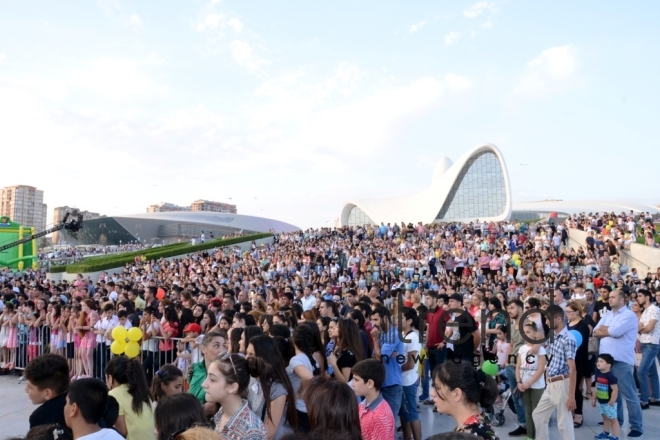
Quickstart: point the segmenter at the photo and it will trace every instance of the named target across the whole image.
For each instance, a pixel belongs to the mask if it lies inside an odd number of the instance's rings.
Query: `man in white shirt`
[[[660,325],[657,324],[660,317],[660,309],[652,303],[652,293],[645,289],[640,289],[638,292],[637,302],[643,307],[643,312],[638,325],[639,330],[642,355],[641,361],[637,371],[637,376],[641,384],[647,384],[650,377],[651,389],[651,396],[649,394],[649,386],[640,387],[641,391],[640,399],[642,409],[646,409],[650,406],[660,406],[660,382],[658,372],[655,364],[655,360],[660,350]],[[652,396],[653,400],[649,400]]]
[[[108,389],[106,385],[103,381],[92,378],[82,378],[71,383],[66,399],[66,404],[64,407],[64,417],[67,425],[72,431],[74,440],[123,440],[123,437],[115,431],[110,429],[101,429],[98,424],[104,414],[108,398]]]
[[[417,407],[418,403],[417,398],[418,380],[419,354],[422,348],[419,339],[419,332],[415,329],[418,325],[418,316],[415,310],[410,308],[405,308],[400,319],[401,327],[404,343],[404,349],[405,363],[401,365],[402,375],[402,382],[403,396],[401,408],[399,412],[403,432],[404,440],[422,440],[421,424]]]
[[[303,310],[304,311],[311,310],[314,306],[316,302],[316,300],[315,296],[311,295],[311,290],[309,287],[305,287],[303,292],[303,296],[301,299]]]

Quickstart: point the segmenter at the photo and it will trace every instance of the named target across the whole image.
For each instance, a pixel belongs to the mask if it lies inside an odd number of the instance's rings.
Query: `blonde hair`
[[[226,437],[209,428],[205,427],[193,427],[177,435],[173,440],[227,440]]]

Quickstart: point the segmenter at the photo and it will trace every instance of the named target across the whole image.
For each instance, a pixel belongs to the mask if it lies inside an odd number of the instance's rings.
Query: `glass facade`
[[[499,216],[504,212],[506,204],[506,188],[503,170],[498,157],[491,151],[484,151],[468,160],[461,170],[436,218],[437,221],[451,221],[461,219],[474,219]]]
[[[351,209],[348,218],[348,226],[362,226],[368,224],[374,224],[371,218],[358,207],[356,206]]]

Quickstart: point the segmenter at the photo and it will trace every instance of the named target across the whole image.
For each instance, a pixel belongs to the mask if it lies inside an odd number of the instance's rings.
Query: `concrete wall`
[[[56,282],[64,280],[73,281],[77,278],[77,274],[70,274],[65,272],[63,273],[55,273],[53,274],[49,273],[47,278]],[[97,272],[83,273],[84,278],[90,277],[94,283],[98,282],[99,276],[101,275],[102,271]],[[242,251],[250,250],[251,245],[251,241],[247,241],[236,245],[231,245],[227,247],[239,246]],[[257,246],[264,244],[274,243],[273,237],[267,237],[256,241]],[[105,270],[106,273],[110,274],[123,271],[124,265],[118,267]],[[166,258],[166,260],[180,259],[192,254],[185,254],[177,256]]]
[[[630,250],[619,250],[620,255],[619,260],[621,264],[629,265],[629,269],[636,268],[638,273],[642,276],[646,275],[647,271],[655,272],[660,265],[660,248],[656,248],[640,244],[634,243],[630,245]],[[574,229],[569,229],[569,247],[576,247],[581,246],[586,249],[585,241],[588,234],[584,231]]]

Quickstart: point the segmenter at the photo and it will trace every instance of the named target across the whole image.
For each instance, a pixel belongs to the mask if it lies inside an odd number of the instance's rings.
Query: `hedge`
[[[58,266],[51,266],[49,269],[49,273],[62,273],[66,271],[66,267],[68,267],[64,265],[60,265]]]
[[[71,274],[94,272],[120,267],[130,263],[134,262],[136,255],[143,255],[149,260],[154,260],[188,254],[200,251],[227,246],[267,238],[273,235],[269,233],[263,233],[246,236],[237,237],[226,239],[218,239],[195,245],[184,244],[175,246],[168,246],[150,249],[137,253],[117,254],[101,259],[96,259],[92,261],[84,261],[66,266],[66,272]]]

